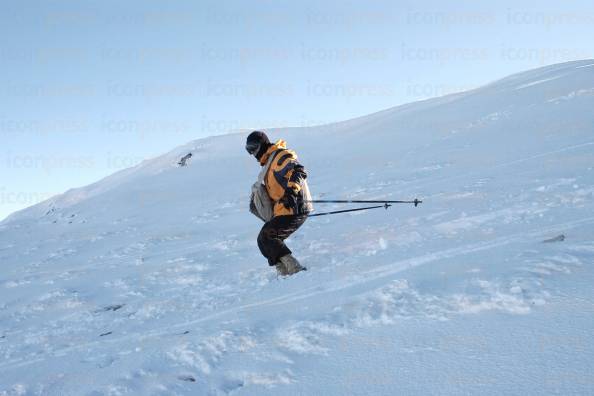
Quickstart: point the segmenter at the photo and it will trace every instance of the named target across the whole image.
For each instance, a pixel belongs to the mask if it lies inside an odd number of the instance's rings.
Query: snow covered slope
[[[288,128],[268,131],[273,138],[284,138],[310,171],[310,187],[317,198],[400,199],[422,198],[426,202],[418,208],[405,206],[356,214],[311,219],[288,243],[310,270],[289,279],[278,279],[258,252],[255,239],[261,225],[247,210],[249,188],[260,167],[245,153],[243,133],[197,140],[150,161],[15,214],[0,224],[0,394],[54,395],[349,394],[594,394],[594,288],[594,60],[556,65],[518,74],[471,91],[398,107],[342,123],[311,128]],[[194,154],[187,167],[176,167],[177,160],[190,151]]]

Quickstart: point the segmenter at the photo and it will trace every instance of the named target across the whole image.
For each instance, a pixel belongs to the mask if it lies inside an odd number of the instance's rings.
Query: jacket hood
[[[260,159],[260,162],[261,166],[267,165],[266,164],[271,154],[280,149],[286,149],[286,143],[284,140],[280,139],[275,143],[271,145],[268,149],[262,156]]]

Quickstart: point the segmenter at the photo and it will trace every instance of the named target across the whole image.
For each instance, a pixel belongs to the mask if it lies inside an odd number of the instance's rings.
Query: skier
[[[250,211],[265,222],[258,236],[258,245],[261,252],[268,260],[270,266],[275,266],[279,275],[291,275],[306,269],[298,261],[283,241],[291,235],[303,224],[312,210],[311,197],[306,179],[307,174],[304,168],[297,160],[297,156],[294,151],[287,150],[285,141],[279,140],[272,144],[266,134],[260,131],[254,131],[247,137],[246,148],[247,152],[255,157],[262,167],[258,180],[253,186],[250,204]]]
[[[184,167],[187,166],[187,161],[192,157],[192,153],[191,152],[189,153],[183,157],[182,157],[178,163],[178,164],[180,167]]]

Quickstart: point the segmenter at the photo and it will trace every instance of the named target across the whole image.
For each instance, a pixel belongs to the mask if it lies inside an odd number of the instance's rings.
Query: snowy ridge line
[[[498,169],[544,157],[589,146],[594,145],[594,140],[582,143],[564,147],[559,149],[526,157],[495,165],[482,169],[479,171],[473,171],[446,178],[443,178],[436,181],[434,176],[430,176],[423,179],[404,183],[398,187],[415,187],[433,185],[439,183],[448,182],[454,180],[461,179],[475,175],[479,175],[484,176],[484,172]]]
[[[392,264],[386,265],[361,273],[362,276],[366,275],[370,276],[344,284],[344,280],[330,282],[328,287],[319,285],[287,295],[255,303],[247,304],[218,312],[193,320],[154,330],[144,334],[134,333],[124,335],[118,338],[105,339],[88,342],[52,351],[52,355],[38,356],[28,360],[22,359],[14,359],[0,363],[0,369],[17,368],[44,361],[50,358],[63,357],[68,353],[102,345],[133,341],[144,341],[148,339],[165,336],[194,325],[231,314],[246,313],[243,311],[263,307],[267,307],[291,303],[313,297],[367,284],[395,274],[405,270],[439,260],[491,249],[514,243],[520,243],[528,241],[547,233],[566,230],[594,222],[594,216],[582,219],[563,223],[555,224],[547,227],[514,234],[509,236],[497,238],[491,241],[465,245],[399,261]],[[358,293],[357,295],[369,292],[369,290],[365,290]]]

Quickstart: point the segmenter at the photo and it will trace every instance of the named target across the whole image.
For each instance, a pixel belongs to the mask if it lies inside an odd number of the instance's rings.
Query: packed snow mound
[[[474,90],[402,106],[344,122],[308,128],[268,129],[271,139],[284,138],[309,171],[309,185],[316,198],[357,199],[424,199],[424,204],[308,220],[288,243],[309,271],[281,280],[259,254],[255,239],[262,223],[248,212],[249,189],[260,167],[244,150],[245,133],[197,140],[90,185],[68,192],[20,212],[0,224],[0,395],[77,395],[374,394],[593,394],[594,343],[591,338],[594,290],[594,60],[559,64],[521,73]],[[184,167],[177,164],[189,152],[193,155]],[[339,209],[333,205],[318,210]]]

